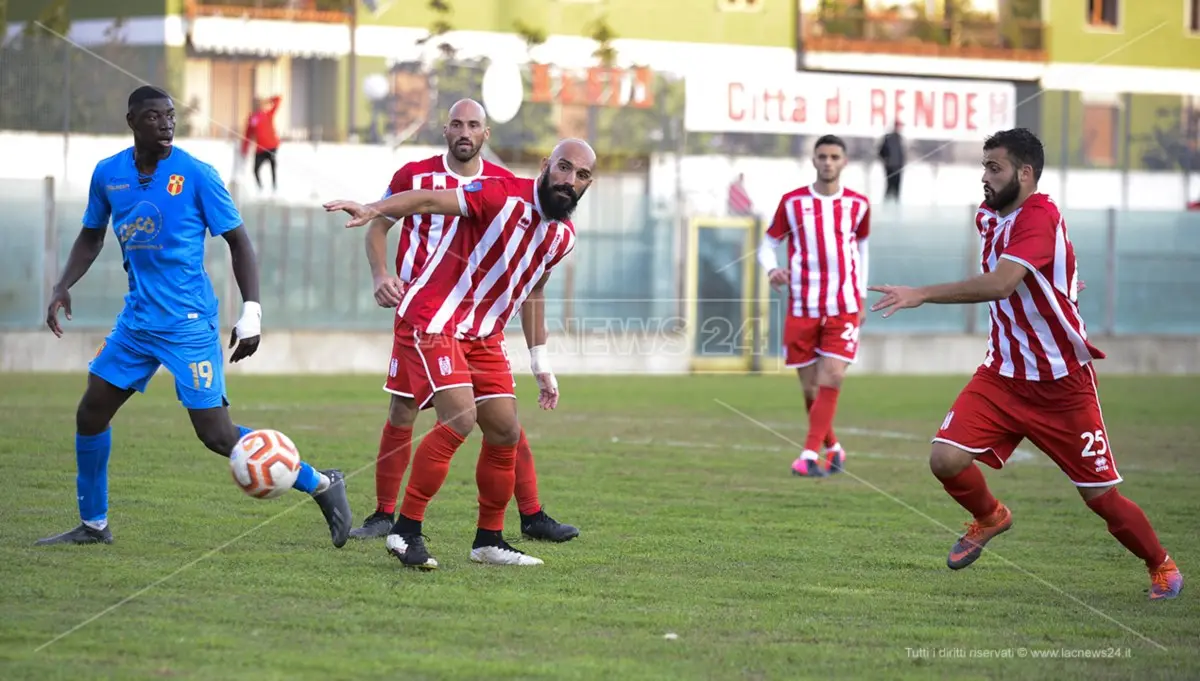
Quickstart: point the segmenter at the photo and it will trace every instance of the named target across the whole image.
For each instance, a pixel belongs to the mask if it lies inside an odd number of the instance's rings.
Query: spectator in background
[[[739,173],[729,187],[728,194],[728,212],[730,216],[747,217],[753,216],[753,206],[744,186],[744,174]]]
[[[276,156],[280,142],[275,127],[274,118],[282,97],[277,95],[265,101],[260,98],[255,98],[255,109],[248,118],[246,130],[242,142],[242,156],[249,154],[249,146],[252,141],[255,145],[255,152],[253,169],[256,182],[260,192],[263,188],[260,172],[263,163],[270,164],[273,191],[277,190],[277,179]]]
[[[891,199],[898,202],[900,198],[901,175],[905,162],[905,156],[904,141],[901,135],[901,123],[896,121],[893,131],[884,136],[879,149],[879,157],[883,163],[886,175],[887,186],[884,200]]]

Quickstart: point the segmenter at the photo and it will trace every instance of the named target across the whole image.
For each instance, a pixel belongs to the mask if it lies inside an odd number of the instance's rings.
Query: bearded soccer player
[[[813,164],[817,172],[816,182],[783,195],[759,252],[759,259],[773,287],[788,285],[788,311],[783,336],[786,366],[797,370],[804,394],[809,426],[803,452],[791,465],[794,476],[821,477],[844,471],[846,454],[834,435],[833,424],[839,393],[847,369],[856,359],[860,328],[866,315],[865,294],[868,261],[869,203],[865,196],[841,186],[840,175],[847,162],[845,142],[834,135],[824,135],[814,145]],[[776,248],[786,240],[789,266],[780,268],[776,255]],[[823,468],[818,450],[823,444],[825,459]]]
[[[325,205],[328,211],[344,210],[353,216],[346,226],[361,226],[380,214],[396,218],[420,214],[462,217],[442,237],[419,276],[407,289],[400,305],[402,352],[418,406],[433,406],[439,420],[414,453],[413,468],[397,520],[386,540],[388,551],[407,566],[433,570],[439,565],[426,548],[421,530],[426,508],[447,477],[450,460],[477,422],[484,434],[484,445],[475,471],[479,494],[479,524],[470,557],[475,562],[506,565],[539,565],[543,562],[509,546],[502,537],[505,509],[514,492],[517,443],[520,437],[511,367],[500,333],[519,307],[531,308],[524,327],[542,409],[553,409],[558,403],[558,386],[546,358],[543,291],[551,272],[573,249],[576,234],[569,218],[593,180],[595,153],[585,141],[571,139],[560,142],[543,164],[539,179],[488,178],[463,185],[455,190],[410,190],[366,206],[338,200]]]
[[[160,365],[174,376],[177,398],[187,410],[196,435],[211,451],[228,458],[239,439],[252,430],[232,423],[225,394],[224,361],[218,329],[218,301],[203,265],[207,236],[221,236],[229,245],[234,275],[243,298],[243,313],[233,330],[231,363],[252,356],[259,346],[261,317],[258,276],[252,244],[237,209],[216,170],[173,144],[175,110],[171,98],[160,89],[144,85],[129,96],[126,121],[134,136],[134,146],[99,162],[94,171],[82,226],[49,304],[46,323],[57,337],[64,333],[58,318],[60,308],[71,319],[70,287],[83,277],[100,253],[110,220],[120,247],[130,289],[114,327],[89,365],[88,384],[76,411],[77,500],[82,523],[72,530],[37,541],[38,545],[109,543],[107,466],[112,445],[111,420],[135,391],[143,392]],[[351,526],[351,513],[342,473],[336,470],[318,471],[304,461],[294,487],[313,496],[325,516],[335,547],[344,546]]]
[[[973,564],[991,539],[1012,527],[1012,513],[989,492],[977,461],[999,470],[1025,437],[1048,455],[1072,481],[1087,506],[1107,523],[1108,530],[1123,546],[1144,562],[1150,574],[1150,600],[1175,598],[1180,592],[1184,578],[1161,544],[1144,512],[1117,490],[1120,477],[1102,416],[1093,361],[1105,356],[1088,341],[1085,325],[1077,307],[1078,275],[1075,253],[1061,212],[1052,200],[1036,188],[1045,163],[1042,141],[1025,128],[998,132],[984,142],[984,201],[977,211],[976,224],[982,243],[982,274],[966,281],[918,288],[895,286],[869,287],[884,294],[870,309],[885,310],[884,316],[926,303],[945,304],[989,303],[990,333],[985,360],[959,395],[933,439],[929,466],[949,495],[975,518],[951,549],[946,564],[954,570]]]
[[[402,346],[408,339],[402,329],[402,319],[398,314],[394,321],[394,344],[384,390],[391,395],[388,417],[381,436],[375,472],[377,507],[360,528],[350,531],[351,538],[386,537],[395,521],[395,506],[411,455],[412,431],[419,411],[403,360]],[[447,153],[407,164],[395,173],[383,198],[413,189],[449,190],[485,177],[514,178],[509,170],[484,160],[479,153],[490,135],[482,105],[467,98],[450,107],[444,131]],[[396,220],[381,216],[371,221],[366,238],[366,250],[374,281],[375,301],[382,307],[397,308],[408,285],[417,278],[443,235],[456,228],[460,218],[437,215],[413,215],[400,220],[400,238],[396,258],[396,276],[387,271],[387,234]],[[580,533],[575,527],[557,522],[544,511],[540,502],[532,450],[522,428],[517,445],[516,496],[521,518],[521,534],[533,539],[563,542],[575,538]],[[531,324],[532,307],[522,307],[523,322]]]

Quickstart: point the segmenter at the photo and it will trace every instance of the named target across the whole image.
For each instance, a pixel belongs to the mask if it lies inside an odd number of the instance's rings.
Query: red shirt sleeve
[[[460,208],[464,215],[474,218],[476,224],[487,227],[505,206],[510,194],[509,180],[505,178],[487,178],[480,180],[476,180],[464,185],[460,185],[457,189]]]
[[[786,207],[787,197],[783,197],[780,201],[772,221],[767,231],[767,236],[777,241],[784,239],[791,232],[791,226],[788,220]]]
[[[1057,227],[1057,222],[1052,212],[1044,207],[1038,206],[1024,210],[1018,215],[1011,228],[1009,238],[1001,257],[1016,261],[1036,271],[1041,269],[1053,261],[1055,246],[1054,232]]]
[[[870,233],[870,205],[864,202],[863,214],[855,231],[855,238],[858,240],[863,240],[867,239]]]
[[[573,250],[575,246],[575,237],[572,231],[563,227],[559,227],[563,230],[563,240],[559,247],[557,252],[548,265],[546,271],[548,272],[562,262]]]
[[[393,195],[402,192],[412,190],[412,175],[408,163],[395,172],[382,198],[387,198]]]

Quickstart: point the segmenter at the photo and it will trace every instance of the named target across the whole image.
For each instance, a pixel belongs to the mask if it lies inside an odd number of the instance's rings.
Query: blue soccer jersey
[[[214,322],[218,315],[218,301],[204,267],[205,242],[208,235],[218,236],[239,227],[243,221],[216,169],[175,146],[146,183],[141,180],[132,147],[99,162],[93,174],[83,226],[92,229],[106,229],[110,221],[121,247],[129,288],[118,322],[134,329],[182,331]]]

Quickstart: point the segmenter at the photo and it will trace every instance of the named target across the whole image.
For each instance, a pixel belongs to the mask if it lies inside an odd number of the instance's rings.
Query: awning
[[[287,55],[301,57],[336,58],[349,54],[350,46],[350,26],[346,25],[311,22],[290,22],[222,17],[198,17],[189,23],[190,44],[199,52],[269,56]]]

